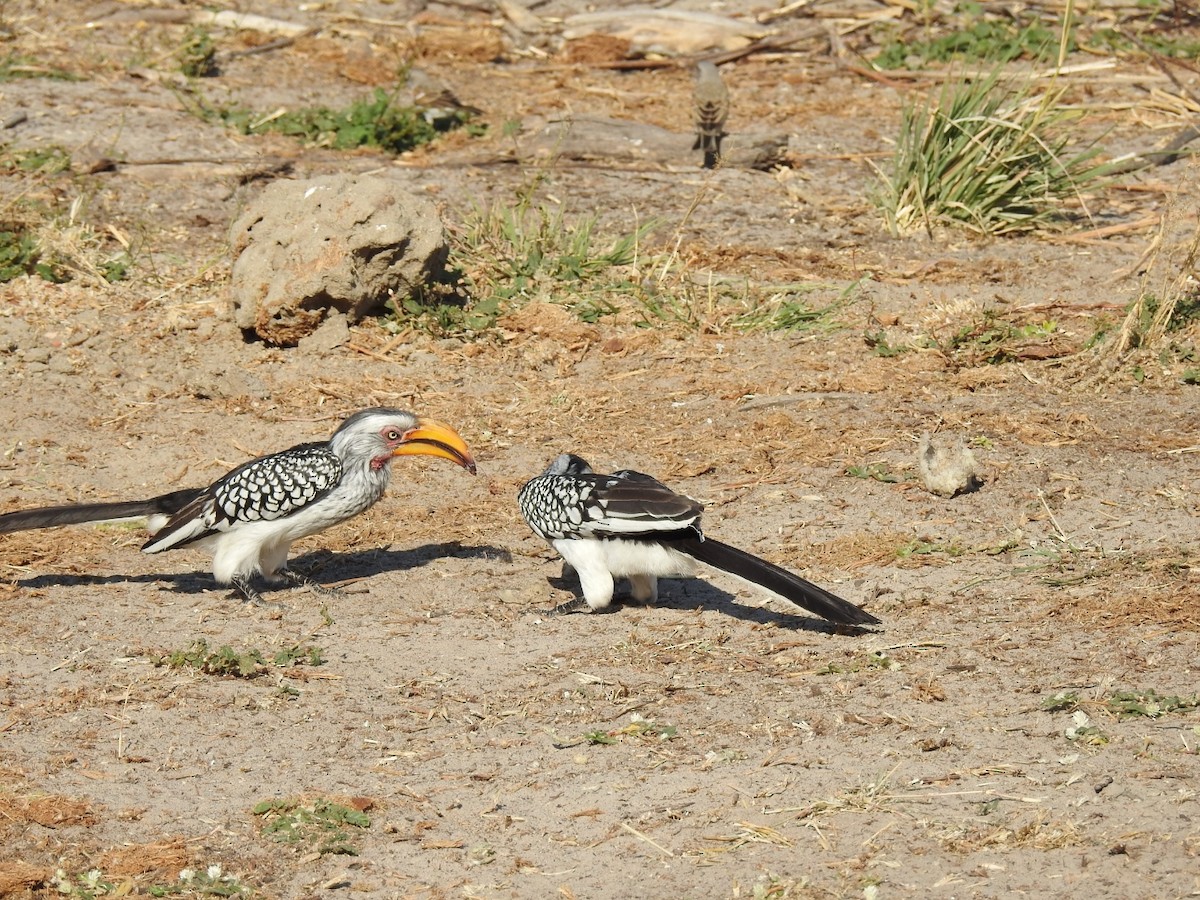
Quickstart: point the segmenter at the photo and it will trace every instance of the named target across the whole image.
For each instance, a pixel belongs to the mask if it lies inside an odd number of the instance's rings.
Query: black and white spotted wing
[[[700,536],[699,520],[704,507],[697,501],[674,492],[650,476],[629,470],[609,475],[596,475],[580,457],[562,453],[545,472],[527,483],[519,492],[518,501],[523,516],[535,532],[547,540],[582,538],[665,536],[684,531]]]
[[[228,529],[238,523],[275,520],[294,514],[325,495],[337,485],[342,475],[342,463],[325,442],[299,445],[284,451],[244,463],[207,488],[202,494],[173,516],[167,523],[142,549],[148,552],[184,545]]]

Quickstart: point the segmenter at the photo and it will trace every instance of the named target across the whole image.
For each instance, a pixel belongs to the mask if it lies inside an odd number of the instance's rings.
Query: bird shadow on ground
[[[356,580],[389,571],[400,571],[418,568],[439,559],[452,558],[499,562],[512,562],[510,550],[489,544],[466,546],[455,542],[433,543],[401,550],[384,547],[364,551],[342,552],[317,550],[294,559],[290,564],[292,568],[316,580]]]
[[[337,553],[326,550],[317,550],[295,558],[288,563],[292,568],[319,582],[324,578],[342,581],[366,578],[388,571],[415,569],[441,558],[450,557],[499,561],[512,561],[509,551],[492,545],[464,546],[456,542],[423,545],[405,550],[382,548]],[[201,594],[217,588],[210,573],[203,571],[172,573],[151,573],[135,575],[112,574],[108,575],[46,574],[20,579],[16,583],[21,587],[29,589],[43,589],[54,586],[88,586],[159,583],[172,592],[187,594]],[[269,584],[257,577],[254,584],[261,588]]]
[[[662,578],[659,582],[659,597],[653,605],[657,608],[687,611],[701,610],[717,612],[737,619],[763,625],[772,625],[781,629],[836,634],[869,634],[873,630],[854,626],[835,624],[809,614],[798,608],[795,614],[780,613],[764,607],[748,606],[738,601],[735,595],[723,590],[700,578],[674,579]],[[554,588],[574,593],[577,597],[581,597],[578,581],[571,576],[550,576],[547,580]],[[618,581],[618,592],[614,597],[613,606],[603,612],[616,612],[622,607],[642,607],[647,606],[631,598]]]

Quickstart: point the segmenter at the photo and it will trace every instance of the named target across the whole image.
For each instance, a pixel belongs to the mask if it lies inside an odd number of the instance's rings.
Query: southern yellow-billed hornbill
[[[184,489],[142,501],[74,505],[17,511],[0,515],[0,533],[123,518],[146,518],[152,537],[141,547],[146,554],[187,547],[212,551],[214,576],[219,584],[231,584],[247,601],[262,602],[251,581],[255,574],[300,585],[312,583],[286,566],[290,544],[362,513],[381,498],[390,480],[392,459],[404,455],[428,455],[448,459],[475,474],[476,464],[464,440],[450,426],[397,409],[371,407],[350,415],[326,442],[304,443],[242,464],[206,488]]]
[[[579,576],[585,604],[593,610],[605,609],[612,601],[615,576],[628,578],[634,600],[652,603],[657,597],[657,577],[692,574],[698,561],[744,579],[834,623],[861,626],[882,624],[875,616],[820,587],[780,567],[702,534],[700,523],[703,505],[675,492],[648,475],[626,469],[609,475],[596,474],[578,455],[562,454],[539,476],[526,483],[517,496],[521,512],[533,531],[550,543]]]

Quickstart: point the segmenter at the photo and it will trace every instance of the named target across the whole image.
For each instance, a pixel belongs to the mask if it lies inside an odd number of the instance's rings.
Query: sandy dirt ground
[[[1195,207],[1196,173],[1187,161],[1151,171],[1089,200],[1090,216],[1063,234],[985,241],[954,235],[890,238],[868,198],[914,80],[883,84],[855,73],[823,42],[730,65],[734,131],[759,126],[791,134],[791,166],[776,172],[601,164],[544,167],[538,196],[613,230],[654,214],[670,224],[655,238],[689,273],[804,285],[814,307],[845,299],[830,329],[741,333],[694,299],[694,323],[639,328],[631,315],[581,324],[548,305],[479,342],[394,333],[367,320],[337,349],[277,349],[246,339],[227,319],[227,226],[267,178],[378,170],[438,203],[450,228],[485,201],[510,202],[534,176],[512,160],[504,123],[542,114],[603,113],[688,132],[689,75],[681,69],[622,72],[570,61],[542,35],[517,37],[505,17],[466,4],[431,8],[337,0],[316,5],[246,4],[321,29],[285,48],[225,58],[219,76],[183,89],[168,75],[185,27],[140,15],[132,4],[4,3],[8,51],[82,76],[0,83],[0,111],[27,115],[4,134],[10,149],[64,147],[73,169],[52,180],[8,172],[4,195],[70,207],[101,249],[131,248],[131,276],[109,285],[83,272],[63,286],[25,277],[0,287],[0,510],[95,499],[128,499],[210,481],[246,458],[325,436],[354,408],[394,404],[453,423],[478,455],[479,476],[423,457],[398,461],[390,494],[366,515],[297,546],[296,564],[342,592],[272,591],[282,609],[248,606],[214,585],[202,553],[141,554],[138,529],[117,525],[0,535],[0,892],[16,896],[507,897],[1077,897],[1168,898],[1200,895],[1200,576],[1196,568],[1198,388],[1182,383],[1186,351],[1107,361],[1087,341],[1121,321],[1163,210]],[[587,455],[598,468],[639,467],[706,503],[707,533],[801,572],[880,617],[880,630],[838,631],[722,575],[664,582],[660,604],[597,615],[543,616],[576,588],[516,513],[515,491],[563,449]],[[406,55],[447,81],[490,127],[484,137],[455,136],[397,161],[373,152],[334,153],[279,137],[245,137],[184,112],[181,89],[255,105],[341,103],[390,78]],[[1114,155],[1165,139],[1182,120],[1145,99],[1174,86],[1146,62],[1073,76],[1070,94]],[[944,443],[970,442],[985,474],[982,489],[946,501],[920,487],[915,449],[925,431]],[[955,341],[992,323],[1055,323],[991,364],[982,341]],[[203,647],[243,657],[241,674],[196,668]],[[224,52],[261,45],[262,34],[219,32]],[[863,338],[881,332],[914,351],[883,356]],[[317,824],[285,828],[291,809],[311,809]],[[548,21],[571,10],[558,3],[535,8]]]

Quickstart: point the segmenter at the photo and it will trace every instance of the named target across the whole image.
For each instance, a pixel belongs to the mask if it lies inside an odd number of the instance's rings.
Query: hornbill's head
[[[348,418],[333,435],[330,442],[332,447],[339,455],[361,453],[369,457],[371,468],[376,469],[384,467],[395,457],[405,455],[428,455],[447,459],[475,474],[476,463],[465,441],[452,427],[436,420],[417,416],[402,410],[386,408],[372,408],[359,411]]]

